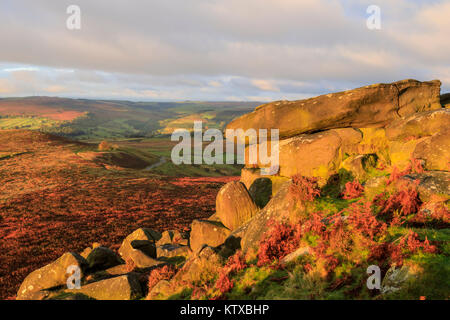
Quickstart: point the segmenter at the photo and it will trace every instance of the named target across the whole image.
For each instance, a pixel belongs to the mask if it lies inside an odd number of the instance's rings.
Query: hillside
[[[213,213],[216,194],[221,185],[236,178],[230,177],[166,177],[141,169],[158,161],[159,157],[140,148],[129,146],[106,152],[99,151],[97,146],[37,132],[20,130],[1,130],[0,135],[0,258],[0,299],[15,296],[19,285],[29,272],[52,261],[67,250],[79,251],[97,242],[113,247],[126,235],[140,226],[157,226],[162,230],[175,228],[182,229],[187,227],[193,219],[207,217]],[[195,176],[207,175],[207,171],[197,170]]]
[[[192,127],[192,119],[202,120],[208,127],[221,129],[234,118],[248,112],[259,104],[254,102],[142,102],[74,99],[47,97],[28,97],[24,98],[0,98],[0,129],[22,129],[39,130],[80,140],[97,140],[107,138],[147,137],[162,134],[170,134],[174,128]]]

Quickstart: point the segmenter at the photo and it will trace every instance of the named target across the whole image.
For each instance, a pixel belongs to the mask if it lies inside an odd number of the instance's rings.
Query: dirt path
[[[167,161],[166,157],[162,156],[158,162],[147,167],[142,170],[146,171],[149,171],[166,163]]]

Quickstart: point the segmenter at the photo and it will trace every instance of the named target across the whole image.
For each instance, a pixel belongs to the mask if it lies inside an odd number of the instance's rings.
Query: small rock
[[[311,250],[309,247],[302,247],[300,248],[299,248],[293,252],[284,257],[281,261],[282,263],[286,264],[290,262],[294,261],[299,257],[303,255],[308,254],[312,251]]]
[[[130,274],[103,280],[85,285],[78,289],[67,290],[64,292],[82,294],[97,300],[133,300],[142,297],[142,291],[137,274],[130,273]]]
[[[412,275],[408,266],[402,266],[401,268],[397,268],[393,265],[387,272],[382,282],[381,287],[381,294],[385,294],[393,292],[400,290],[402,286],[406,283],[406,281],[412,277]]]

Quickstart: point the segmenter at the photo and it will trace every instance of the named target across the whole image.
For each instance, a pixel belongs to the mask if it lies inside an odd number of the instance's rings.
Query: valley
[[[160,230],[175,229],[185,230],[194,219],[207,217],[214,213],[216,193],[224,183],[238,179],[239,169],[232,166],[183,166],[179,169],[170,162],[171,141],[164,138],[123,140],[114,142],[116,150],[98,151],[98,144],[73,141],[64,138],[28,130],[1,130],[0,135],[0,224],[0,299],[13,298],[25,276],[33,270],[50,262],[68,250],[79,251],[99,240],[102,245],[115,248],[126,235],[138,228],[144,226]],[[158,162],[163,155],[169,160],[150,170],[142,170]]]

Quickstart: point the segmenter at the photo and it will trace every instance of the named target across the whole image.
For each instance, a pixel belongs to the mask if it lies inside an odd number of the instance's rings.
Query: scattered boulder
[[[135,267],[139,269],[151,269],[164,265],[165,263],[156,259],[156,247],[155,249],[155,256],[151,257],[142,251],[137,249],[133,249],[133,250],[129,252],[129,256],[128,259],[132,261]]]
[[[197,252],[199,250],[205,245],[213,247],[219,246],[223,243],[230,233],[230,230],[223,225],[222,223],[214,221],[206,220],[194,220],[191,226],[190,243],[191,248],[193,252]]]
[[[17,294],[17,300],[26,300],[36,298],[36,292],[61,286],[66,286],[67,280],[71,275],[68,271],[68,267],[75,266],[79,268],[83,277],[83,272],[86,268],[87,264],[86,260],[81,256],[76,253],[68,252],[63,255],[55,261],[41,268],[34,271],[28,275],[22,283]]]
[[[362,128],[358,129],[362,132],[362,140],[359,144],[355,145],[355,149],[358,151],[354,154],[376,154],[380,159],[386,163],[390,163],[389,150],[389,141],[386,136],[385,128]]]
[[[140,228],[135,231],[124,239],[120,248],[119,249],[119,253],[124,260],[126,261],[130,259],[133,261],[138,268],[145,268],[153,266],[156,262],[154,261],[157,256],[155,243],[161,238],[161,234],[157,232],[150,229],[144,228]]]
[[[173,244],[188,245],[188,241],[189,237],[187,233],[181,232],[177,230],[167,230],[169,231],[163,231],[161,239],[158,240],[156,244],[157,246],[161,246],[167,244]]]
[[[216,199],[216,212],[217,216],[223,224],[226,227],[232,231],[250,219],[258,212],[258,208],[251,197],[243,183],[236,181],[228,183],[221,188]],[[191,246],[192,244],[193,237],[191,233]]]
[[[363,134],[361,130],[354,128],[340,128],[330,130],[335,133],[340,137],[341,141],[340,147],[340,151],[343,155],[346,154],[352,155],[353,154],[357,154],[358,150],[357,145],[361,142],[363,138]]]
[[[137,274],[132,273],[128,274],[91,283],[83,286],[79,289],[66,290],[65,292],[82,294],[91,298],[98,300],[133,300],[142,297],[142,291]]]
[[[88,266],[89,270],[96,270],[105,269],[116,266],[124,262],[117,256],[115,252],[108,248],[100,246],[92,250],[86,259]]]
[[[426,82],[421,82],[409,79],[388,84],[375,84],[352,90],[324,95],[304,100],[292,101],[281,101],[273,102],[259,106],[252,112],[239,117],[228,124],[227,129],[241,129],[245,131],[250,128],[257,129],[279,129],[280,138],[289,138],[300,134],[336,128],[357,127],[382,127],[389,124],[393,120],[418,112],[440,109],[440,88],[441,82],[437,80]]]
[[[218,213],[215,213],[208,218],[205,220],[212,221],[222,223],[220,219],[217,214]]]
[[[393,266],[387,271],[385,276],[382,281],[381,286],[381,293],[386,294],[394,292],[400,290],[403,285],[413,276],[410,271],[410,268],[405,265],[400,268]]]

